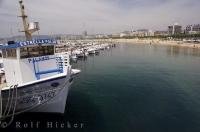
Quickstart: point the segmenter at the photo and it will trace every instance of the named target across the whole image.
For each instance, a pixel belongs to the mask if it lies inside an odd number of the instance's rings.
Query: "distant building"
[[[94,35],[88,35],[83,38],[90,39],[95,39],[97,37]]]
[[[123,37],[130,37],[130,31],[125,31],[121,33],[120,34],[121,39]]]
[[[69,34],[67,35],[59,35],[57,36],[58,35],[54,36],[51,37],[55,38],[61,42],[64,43],[68,42],[68,40],[73,40],[82,39],[83,38],[82,35],[75,35]]]
[[[154,36],[155,34],[156,33],[152,30],[149,30],[148,32],[148,36]]]
[[[97,34],[96,33],[95,38],[100,38],[98,39],[105,38],[109,38],[108,35],[102,34]]]
[[[140,37],[153,36],[154,36],[154,32],[152,30],[146,29],[140,29],[135,32],[137,33],[133,33],[137,35],[136,36]]]
[[[137,31],[131,31],[130,36],[133,37],[137,37],[138,35]]]
[[[120,37],[120,33],[115,33],[111,35],[113,39],[114,38],[119,38]]]
[[[196,24],[194,25],[190,25],[186,26],[185,33],[188,34],[196,34],[200,33],[200,24]]]
[[[140,37],[148,36],[148,31],[150,30],[146,29],[141,29],[137,30],[137,36]]]
[[[88,35],[87,31],[84,31],[83,33],[83,37],[89,36]]]
[[[185,33],[188,34],[193,30],[193,25],[187,25],[185,29]]]
[[[183,33],[182,32],[182,26],[181,26],[177,23],[173,24],[175,25],[169,26],[168,27],[168,34],[171,35],[175,35]]]
[[[155,31],[154,34],[154,36],[168,36],[168,31]]]

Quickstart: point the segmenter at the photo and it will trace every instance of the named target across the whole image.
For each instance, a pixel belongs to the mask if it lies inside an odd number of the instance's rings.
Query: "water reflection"
[[[200,56],[200,49],[192,48],[183,47],[175,46],[168,46],[167,45],[166,50],[167,55],[176,57],[180,55],[189,56]]]

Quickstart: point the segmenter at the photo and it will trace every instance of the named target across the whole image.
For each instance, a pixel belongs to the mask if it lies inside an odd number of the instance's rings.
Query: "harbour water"
[[[87,60],[81,60],[73,64],[73,68],[78,68],[82,70],[81,74],[76,79],[74,84],[73,84],[68,97],[65,115],[63,117],[58,115],[50,114],[23,114],[16,117],[11,127],[16,128],[16,122],[20,122],[21,124],[29,123],[28,128],[24,129],[22,125],[16,130],[29,132],[41,130],[63,132],[69,131],[92,132],[176,132],[200,132],[200,50],[196,49],[179,47],[154,45],[132,44],[119,44],[116,48],[112,48],[109,50],[101,51],[100,55],[87,57]],[[46,128],[46,122],[52,122],[52,128]],[[37,129],[36,122],[40,121],[40,125]],[[60,127],[62,123],[66,124],[64,128]]]

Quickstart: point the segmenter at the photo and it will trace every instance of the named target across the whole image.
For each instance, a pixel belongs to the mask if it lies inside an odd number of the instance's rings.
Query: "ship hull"
[[[64,85],[64,88],[52,99],[48,101],[44,104],[28,112],[38,112],[51,113],[55,113],[64,114],[65,112],[66,103],[69,89],[72,82],[68,82],[68,84],[67,82],[65,87]]]
[[[64,76],[51,79],[25,86],[21,87],[13,88],[7,90],[3,90],[2,92],[3,102],[2,100],[3,105],[3,109],[4,117],[7,117],[12,115],[13,114],[13,110],[15,110],[14,113],[15,115],[18,114],[25,112],[38,112],[55,113],[59,113],[63,114],[65,111],[65,107],[69,88],[72,82],[72,78],[68,75],[69,76]]]

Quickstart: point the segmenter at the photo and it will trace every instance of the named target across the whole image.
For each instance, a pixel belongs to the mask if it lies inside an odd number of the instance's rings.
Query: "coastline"
[[[111,41],[119,43],[128,43],[137,44],[135,43],[140,44],[146,44],[159,45],[163,45],[174,46],[178,46],[191,48],[195,48],[200,49],[200,43],[196,43],[192,42],[192,43],[181,41],[164,40],[156,39],[142,39],[144,40],[138,39],[114,39]]]

